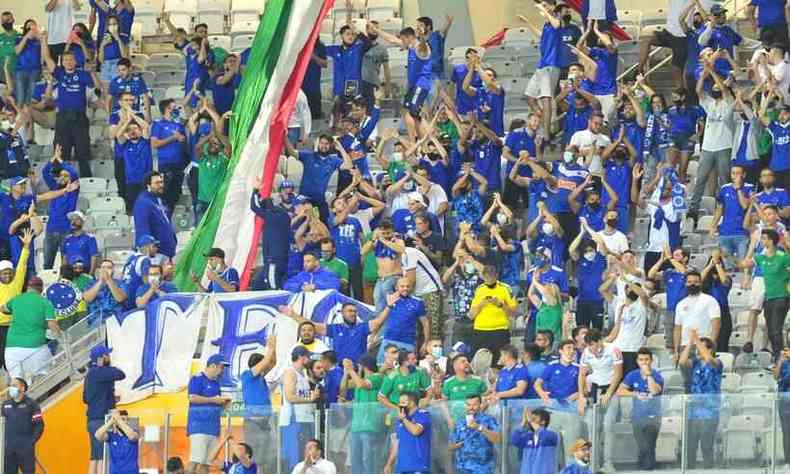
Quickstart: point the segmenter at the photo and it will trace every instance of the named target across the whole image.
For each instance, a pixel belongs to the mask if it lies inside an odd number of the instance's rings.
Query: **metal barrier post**
[[[773,403],[774,412],[772,418],[772,432],[771,455],[771,473],[775,474],[777,467],[777,442],[778,438],[777,425],[777,420],[780,415],[781,398],[781,393],[774,393],[775,403]]]
[[[165,414],[164,431],[164,438],[163,461],[163,466],[167,467],[167,463],[169,458],[170,434],[171,413]]]
[[[687,461],[688,463],[686,445],[688,442],[688,425],[687,421],[688,413],[688,395],[680,395],[682,400],[681,407],[681,457],[681,473],[685,473],[687,468]],[[693,455],[696,456],[696,450],[695,448]]]
[[[103,449],[101,472],[103,474],[109,474],[109,444],[106,442],[102,443]],[[105,424],[110,417],[109,415],[105,415],[105,420],[104,418]],[[88,433],[92,436],[95,436],[95,433]]]
[[[591,408],[592,410],[592,420],[591,424],[592,428],[591,433],[591,442],[592,446],[591,455],[590,465],[593,469],[594,472],[598,465],[599,456],[598,427],[598,404],[593,404]]]
[[[500,444],[501,460],[500,467],[501,474],[508,474],[508,464],[509,458],[507,449],[509,436],[509,421],[510,419],[506,401],[500,401],[501,431]]]
[[[273,413],[270,415],[272,418],[272,422],[270,422],[270,426],[273,426],[275,436],[276,448],[275,446],[276,458],[276,474],[282,474],[282,448],[281,429],[280,429],[278,416]]]
[[[6,420],[4,416],[0,416],[0,460],[5,460],[5,428]],[[0,474],[4,474],[4,463],[0,461]]]

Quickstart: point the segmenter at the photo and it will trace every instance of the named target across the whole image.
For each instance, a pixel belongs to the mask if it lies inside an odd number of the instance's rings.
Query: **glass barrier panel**
[[[139,470],[143,472],[164,471],[166,447],[165,439],[167,416],[165,410],[147,409],[127,409],[119,406],[119,410],[127,410],[127,417],[119,417],[134,433],[137,437],[137,441],[130,441],[129,433],[123,431],[120,421],[113,422],[106,432],[106,441],[104,445],[104,472],[114,472],[114,466],[127,466],[131,456],[136,456]]]
[[[252,458],[256,465],[259,473],[277,473],[282,461],[280,431],[278,425],[278,415],[269,407],[253,407],[245,408],[237,405],[231,409],[223,423],[224,435],[231,433],[234,439],[228,441],[224,449],[224,456],[219,457],[229,463],[233,453],[239,450],[238,443],[242,442],[250,446],[253,454]],[[304,455],[300,453],[300,460]],[[283,470],[281,472],[291,472]]]
[[[327,453],[326,457],[335,464],[339,472],[348,472],[354,474],[362,474],[382,471],[389,455],[391,445],[390,434],[392,433],[393,423],[397,421],[397,416],[378,402],[351,402],[333,404],[326,412],[326,425],[325,430]]]

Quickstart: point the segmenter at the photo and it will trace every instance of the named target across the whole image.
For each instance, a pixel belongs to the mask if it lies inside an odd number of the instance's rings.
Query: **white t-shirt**
[[[662,252],[669,241],[669,230],[665,222],[661,222],[661,227],[657,229],[654,226],[654,215],[658,208],[654,203],[647,204],[647,212],[650,217],[649,226],[650,224],[649,233],[648,246],[647,251],[652,252]],[[671,200],[660,206],[664,213],[665,220],[672,222],[677,222],[678,215],[674,209]]]
[[[297,464],[291,472],[291,474],[336,474],[337,471],[335,465],[331,462],[325,459],[319,459],[316,463],[305,470],[304,465],[305,465],[304,461]]]
[[[619,332],[613,344],[623,352],[637,352],[642,346],[645,339],[644,334],[647,321],[647,311],[640,298],[639,300],[623,306]]]
[[[48,44],[51,45],[66,43],[74,21],[72,0],[58,0],[56,5],[52,11],[48,13],[48,24],[47,28],[48,36]],[[50,3],[45,1],[44,6]]]
[[[733,112],[734,106],[734,101],[726,99],[716,100],[705,94],[699,103],[707,115],[702,146],[702,151],[712,152],[730,149],[732,148],[734,128]]]
[[[690,4],[691,0],[669,0],[667,7],[667,19],[666,30],[675,37],[685,37],[680,21],[681,12]],[[702,0],[700,3],[708,12],[713,3],[712,0]],[[689,16],[688,23],[690,24],[691,20],[691,16]]]
[[[356,218],[360,223],[362,227],[363,234],[367,234],[371,231],[370,222],[375,216],[372,208],[365,209],[360,209],[355,213],[349,215]]]
[[[588,0],[589,6],[588,15],[588,19],[601,20],[606,20],[606,7],[605,9],[606,1],[604,0]]]
[[[442,291],[441,279],[437,271],[423,252],[414,248],[406,247],[402,257],[402,267],[405,276],[407,271],[416,270],[414,294],[419,297],[420,296],[438,291]]]
[[[611,144],[610,138],[604,134],[591,132],[588,128],[574,133],[571,138],[569,145],[577,148],[581,154],[585,154],[592,148],[596,149],[589,166],[589,171],[592,173],[599,172],[603,170],[602,160],[599,152],[601,148],[605,148]],[[583,158],[579,160],[582,162]]]
[[[599,385],[609,385],[613,379],[615,365],[623,365],[622,353],[619,348],[612,344],[604,344],[601,353],[597,355],[592,352],[589,347],[585,348],[580,361],[580,365],[587,367],[591,372],[587,377],[591,383]]]
[[[614,254],[619,255],[629,249],[629,245],[627,237],[620,230],[615,230],[615,232],[609,235],[604,230],[597,233],[602,239],[608,251]]]
[[[312,125],[312,118],[308,103],[307,98],[303,91],[300,90],[297,96],[294,108],[289,120],[288,127],[291,128],[300,128],[302,135],[306,137],[310,134]]]
[[[782,61],[777,64],[768,66],[774,79],[777,83],[777,90],[781,92],[784,98],[784,105],[790,105],[790,93],[787,92],[790,87],[790,66],[786,61]]]
[[[682,326],[681,341],[681,346],[685,346],[689,344],[689,329],[695,329],[700,337],[711,337],[711,321],[714,319],[720,319],[720,308],[716,299],[706,293],[701,293],[695,296],[690,295],[683,299],[677,304],[674,324]]]

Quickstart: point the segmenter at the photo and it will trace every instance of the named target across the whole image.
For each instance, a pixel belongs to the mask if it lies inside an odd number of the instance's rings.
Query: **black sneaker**
[[[747,342],[743,345],[742,350],[743,352],[748,353],[752,353],[754,349],[753,348],[753,343],[751,342]]]

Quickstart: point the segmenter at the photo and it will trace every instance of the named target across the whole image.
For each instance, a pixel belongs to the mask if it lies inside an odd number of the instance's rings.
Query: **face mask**
[[[413,365],[408,365],[407,368],[408,366],[409,373],[413,373],[416,372],[416,367]]]
[[[568,14],[564,15],[562,17],[563,22],[568,23],[570,23],[572,20],[572,15]]]
[[[692,284],[694,285],[688,285],[686,288],[689,294],[692,295],[696,295],[700,293],[701,289],[700,285]]]
[[[748,116],[744,112],[740,112],[740,116],[742,120],[747,121],[749,120]]]
[[[498,213],[496,217],[497,221],[499,225],[505,225],[507,222],[507,217],[506,215],[502,213]]]
[[[606,223],[610,226],[615,228],[618,223],[618,219],[607,219]]]
[[[399,152],[393,152],[392,155],[392,161],[398,162],[403,161],[403,153]]]
[[[19,388],[15,386],[12,386],[8,388],[8,395],[13,399],[17,398],[19,395]]]
[[[711,90],[711,92],[710,94],[712,98],[717,99],[721,98],[722,96],[722,92],[720,91],[715,90]]]
[[[552,235],[553,233],[553,225],[549,223],[543,223],[541,228],[543,233],[547,235]]]
[[[411,181],[408,181],[404,184],[403,189],[406,191],[413,191],[415,186],[413,181],[409,180]]]
[[[594,251],[584,252],[584,258],[588,260],[589,261],[593,261],[595,257],[595,253]]]
[[[322,252],[321,254],[323,259],[326,260],[330,260],[333,258],[333,254],[328,252]]]
[[[571,163],[573,162],[575,158],[573,152],[569,151],[565,151],[563,154],[563,159],[565,163]]]
[[[3,29],[9,31],[13,29],[14,23],[12,22],[3,22],[2,25]]]
[[[636,292],[628,290],[626,293],[627,298],[632,301],[636,301],[638,297],[638,295]]]
[[[149,276],[148,281],[149,279],[149,284],[158,284],[160,281],[160,277],[159,275],[155,275],[153,276]]]
[[[534,266],[540,268],[544,266],[546,262],[546,260],[542,257],[536,257],[533,262]]]
[[[434,358],[437,359],[441,358],[443,352],[442,347],[432,347],[431,353]]]
[[[700,21],[695,21],[694,20],[693,25],[695,29],[699,29],[702,25],[702,22]]]
[[[13,125],[9,120],[5,119],[1,121],[0,122],[0,130],[4,131],[8,131],[12,129]]]
[[[475,273],[476,269],[473,263],[465,263],[464,266],[464,270],[467,274],[471,274]]]

